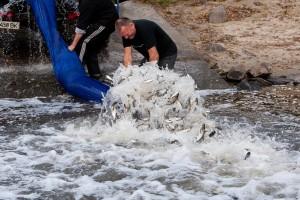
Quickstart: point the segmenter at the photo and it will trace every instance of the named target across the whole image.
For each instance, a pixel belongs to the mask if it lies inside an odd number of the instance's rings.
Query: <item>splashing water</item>
[[[253,127],[237,125],[218,127],[209,115],[209,111],[203,107],[203,92],[195,90],[195,83],[191,77],[180,75],[171,71],[160,70],[147,64],[140,68],[135,66],[125,69],[120,67],[113,76],[114,86],[106,97],[102,107],[93,106],[92,110],[99,109],[99,116],[94,120],[80,117],[63,124],[61,129],[45,124],[37,130],[29,131],[12,138],[7,134],[1,134],[0,173],[0,199],[15,199],[19,198],[32,199],[157,199],[244,199],[300,199],[300,153],[286,150],[285,145],[277,142],[271,138],[257,137]],[[55,114],[64,106],[52,101]],[[74,113],[85,108],[76,102]],[[43,104],[39,101],[26,101],[36,109],[35,103]],[[1,109],[6,110],[3,103]],[[38,115],[44,112],[37,112]]]

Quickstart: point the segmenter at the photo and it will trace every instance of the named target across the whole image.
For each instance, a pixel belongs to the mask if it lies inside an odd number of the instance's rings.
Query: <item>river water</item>
[[[67,95],[42,96],[27,98],[0,98],[0,143],[0,199],[6,200],[13,199],[126,199],[149,200],[155,199],[248,200],[259,199],[264,200],[278,199],[291,200],[300,199],[300,121],[299,116],[289,113],[274,114],[271,107],[263,106],[267,109],[257,109],[253,92],[242,93],[234,89],[214,90],[196,90],[194,81],[189,75],[183,75],[170,71],[162,71],[147,64],[141,68],[135,67],[126,70],[119,68],[114,74],[114,86],[102,105],[78,101]],[[237,94],[244,94],[238,99],[245,99],[240,105],[253,109],[246,112],[234,104]]]

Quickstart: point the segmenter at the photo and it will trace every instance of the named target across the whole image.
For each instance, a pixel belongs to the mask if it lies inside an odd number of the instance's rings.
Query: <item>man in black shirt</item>
[[[144,56],[144,60],[158,65],[161,68],[166,68],[173,69],[177,56],[177,49],[176,45],[172,40],[167,34],[160,26],[153,22],[148,20],[131,20],[127,18],[121,18],[116,21],[116,28],[119,34],[123,38],[124,54],[124,65],[127,66],[132,64],[132,47],[142,54]]]
[[[80,14],[77,23],[75,31],[75,35],[72,42],[68,48],[71,51],[75,50],[79,56],[82,62],[87,65],[88,71],[91,77],[98,79],[101,75],[98,63],[98,53],[107,46],[108,40],[110,35],[115,29],[114,23],[118,18],[118,14],[113,2],[110,0],[79,0],[79,12]]]

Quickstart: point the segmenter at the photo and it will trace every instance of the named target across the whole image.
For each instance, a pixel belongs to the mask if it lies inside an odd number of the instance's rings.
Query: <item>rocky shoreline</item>
[[[290,114],[298,118],[300,115],[300,52],[300,42],[297,31],[300,26],[300,3],[295,0],[282,1],[280,0],[267,0],[263,1],[255,0],[243,0],[245,1],[231,0],[216,1],[208,0],[189,0],[183,1],[179,0],[164,6],[156,4],[152,4],[159,13],[173,26],[190,41],[199,54],[209,65],[211,69],[216,71],[226,80],[236,86],[241,91],[234,93],[208,96],[205,102],[205,106],[209,108],[214,105],[228,103],[238,110],[238,113],[249,118],[253,117],[256,122],[258,113],[269,113],[280,116],[281,113]]]
[[[268,0],[264,1],[252,0],[239,1],[235,0],[214,1],[206,0],[188,0],[184,1],[177,1],[164,6],[154,5],[157,10],[180,32],[185,35],[188,39],[198,51],[200,56],[204,58],[209,64],[211,68],[217,71],[221,76],[227,80],[237,84],[239,89],[255,90],[265,86],[287,84],[294,85],[298,85],[300,81],[300,55],[299,51],[300,41],[297,36],[298,28],[300,25],[300,3],[295,0],[289,0],[284,2],[280,0]]]

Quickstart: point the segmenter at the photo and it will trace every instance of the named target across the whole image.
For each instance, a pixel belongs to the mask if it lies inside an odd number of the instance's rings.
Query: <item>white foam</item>
[[[119,68],[114,77],[115,86],[105,101],[107,110],[116,100],[121,107],[117,109],[118,113],[117,118],[113,120],[110,111],[102,113],[96,121],[86,120],[74,120],[65,124],[65,130],[59,131],[52,127],[43,126],[39,131],[45,135],[22,135],[10,140],[6,137],[0,137],[1,146],[3,150],[0,154],[1,175],[0,182],[16,179],[1,189],[11,192],[0,192],[0,198],[28,198],[23,192],[33,190],[32,195],[36,198],[44,198],[44,192],[54,191],[58,195],[68,191],[77,199],[87,196],[93,196],[102,199],[201,199],[225,200],[234,198],[243,199],[299,199],[300,177],[300,152],[289,152],[284,145],[268,137],[263,138],[257,137],[253,127],[238,124],[231,126],[226,126],[212,137],[205,135],[203,140],[195,141],[204,123],[209,128],[214,129],[214,122],[206,116],[208,112],[202,105],[203,100],[195,89],[193,80],[189,77],[182,77],[171,71],[162,71],[150,66],[145,66],[141,68],[135,67],[126,70]],[[173,106],[179,111],[174,114],[179,114],[178,118],[182,118],[182,129],[170,129],[161,121],[172,118],[165,114]],[[199,103],[191,109],[184,106],[188,98],[199,98]],[[171,95],[177,92],[179,93],[178,101],[182,106],[167,103]],[[136,119],[133,115],[136,108],[150,120]],[[24,103],[31,105],[45,105],[37,100],[31,100]],[[163,95],[156,96],[158,90],[168,89]],[[9,100],[4,107],[14,109]],[[150,115],[145,114],[143,110],[150,110]],[[122,83],[117,84],[120,79],[124,79]],[[141,128],[141,120],[145,127]],[[54,106],[55,113],[59,110]],[[246,157],[249,151],[251,156]]]
[[[82,105],[78,103],[62,102],[57,101],[49,102],[45,102],[41,101],[41,98],[27,98],[23,99],[0,99],[0,112],[1,112],[0,116],[11,115],[20,116],[18,117],[25,116],[36,116],[44,114],[49,114],[49,115],[58,113],[63,112],[76,112],[82,111],[81,107]]]

